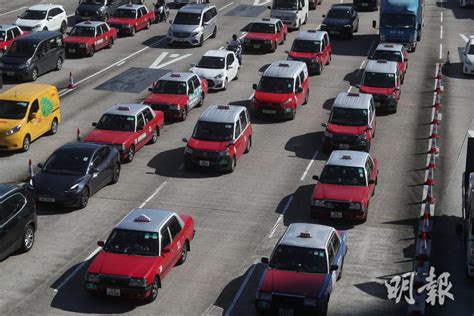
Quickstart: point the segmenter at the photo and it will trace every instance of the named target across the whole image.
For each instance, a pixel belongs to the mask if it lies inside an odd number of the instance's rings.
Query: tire
[[[303,103],[303,105],[306,105],[308,103],[309,97],[309,88],[305,97],[305,99]]]
[[[90,192],[88,187],[86,186],[83,190],[78,204],[78,208],[81,209],[85,208],[87,206],[89,198],[90,198]]]
[[[217,27],[216,25],[211,36],[211,38],[215,38],[217,34]]]
[[[227,90],[228,81],[227,77],[224,81],[224,85],[222,89],[223,91]]]
[[[89,57],[93,57],[95,53],[95,46],[93,46],[90,51],[89,53]]]
[[[181,116],[181,121],[185,121],[187,117],[188,112],[188,108],[187,105],[186,105],[183,110],[182,117]]]
[[[121,168],[119,163],[117,163],[114,168],[113,175],[110,184],[115,184],[119,181]]]
[[[35,81],[38,79],[38,69],[36,68],[34,68],[30,76],[30,80],[34,82]]]
[[[55,70],[58,71],[60,71],[61,70],[63,65],[63,61],[61,57],[57,59],[56,66]]]
[[[63,34],[66,32],[67,28],[67,24],[64,20],[62,23],[59,31]]]
[[[187,258],[188,246],[188,241],[186,240],[182,248],[181,256],[179,260],[176,265],[183,265]]]
[[[152,285],[150,296],[146,298],[146,300],[148,303],[152,302],[157,298],[158,294],[159,285],[159,281],[157,277],[156,276]]]
[[[114,44],[114,40],[112,36],[109,40],[107,47],[108,49],[112,48],[113,44]]]
[[[136,27],[132,27],[131,32],[131,36],[135,36],[136,32]]]
[[[233,173],[235,169],[236,165],[236,158],[234,155],[230,166],[229,167],[228,171],[229,173]]]
[[[157,126],[156,129],[154,131],[152,139],[148,142],[148,144],[152,144],[156,143],[157,140],[159,136],[159,129]]]
[[[151,26],[151,22],[152,21],[148,20],[145,28],[148,30],[148,28],[149,30]]]
[[[244,153],[249,153],[252,145],[252,137],[250,136],[247,142],[246,148]]]
[[[342,277],[344,262],[344,257],[341,264],[340,272],[337,278],[337,281],[339,281]]]
[[[48,29],[49,28],[45,27],[44,26],[43,31],[48,31]]]
[[[203,45],[204,40],[203,35],[201,35],[199,44],[197,45],[200,47],[204,46]]]
[[[34,227],[30,224],[25,227],[21,246],[21,252],[25,253],[31,250],[34,244],[35,238],[35,231]]]
[[[134,145],[131,145],[128,151],[128,153],[127,162],[129,163],[133,161],[135,154],[135,149]]]
[[[300,19],[299,21],[298,19],[298,25],[296,29],[299,30],[300,29],[302,24]]]
[[[303,23],[304,24],[306,24],[308,19],[308,15],[306,13],[305,18],[305,19]]]
[[[332,60],[332,54],[330,54],[327,62],[326,65],[330,65],[330,64]]]
[[[54,118],[51,124],[51,127],[49,133],[51,135],[55,135],[57,133],[58,127],[58,122],[57,118]]]
[[[28,135],[25,135],[22,145],[22,150],[23,152],[27,152],[28,151],[30,147],[31,141],[30,135],[26,134]]]

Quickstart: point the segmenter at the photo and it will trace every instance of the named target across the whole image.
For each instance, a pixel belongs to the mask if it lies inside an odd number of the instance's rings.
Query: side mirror
[[[196,67],[197,64],[195,63],[191,63],[190,66],[192,67]]]
[[[372,27],[375,28],[376,28],[377,23],[376,22],[374,19],[372,22]]]
[[[151,87],[149,88],[148,89],[149,92],[153,92],[153,87]]]
[[[52,16],[48,16],[47,19],[48,21],[52,19]]]
[[[339,266],[336,264],[332,264],[330,267],[330,271],[334,271],[338,270]]]
[[[252,87],[254,90],[257,90],[257,84],[253,84]]]
[[[229,142],[229,146],[234,145],[235,145],[236,141],[235,143],[235,140],[230,140]]]
[[[31,114],[30,112],[29,119],[30,120],[32,120],[37,118],[37,112],[32,112]]]
[[[267,257],[262,257],[261,259],[261,263],[265,264],[269,264],[269,258]]]
[[[229,65],[227,68],[228,70],[233,69],[233,66]]]
[[[374,184],[375,184],[375,180],[374,179],[370,179],[368,182],[369,185]]]
[[[171,20],[170,19],[169,24],[173,24],[173,20]]]
[[[171,251],[169,247],[165,247],[167,248],[162,249],[162,253],[164,254],[172,252]]]
[[[354,87],[358,89],[360,89],[360,84],[356,84]]]
[[[182,141],[186,143],[188,142],[188,139],[185,137],[184,138],[183,136]]]
[[[104,241],[97,241],[97,246],[102,247],[104,247],[105,243]]]
[[[462,237],[463,233],[463,225],[458,223],[455,228],[456,234],[457,235],[461,237]]]
[[[266,8],[271,10],[271,6],[266,6],[268,7]]]
[[[297,93],[301,93],[305,90],[302,89],[304,88],[300,86],[300,87],[297,88]]]
[[[327,127],[327,123],[322,123],[321,126],[323,127]]]
[[[72,34],[69,32],[64,33],[69,36],[70,35]]]
[[[372,60],[373,59],[372,56],[368,56],[367,58],[368,60]]]
[[[43,169],[43,167],[44,167],[42,163],[38,163],[37,166],[38,168]]]
[[[92,125],[94,127],[98,126],[97,125],[97,122],[93,122]]]
[[[395,86],[394,91],[400,91],[400,87],[396,87]]]
[[[209,22],[205,22],[204,21],[203,26],[208,26],[211,24]]]
[[[289,54],[289,51],[287,50],[283,51],[287,54]]]
[[[316,181],[319,181],[319,176],[315,175],[313,175],[312,179]]]
[[[325,18],[327,16],[323,14],[322,17]]]
[[[137,131],[141,131],[144,130],[144,126],[139,126],[138,128],[137,126]]]

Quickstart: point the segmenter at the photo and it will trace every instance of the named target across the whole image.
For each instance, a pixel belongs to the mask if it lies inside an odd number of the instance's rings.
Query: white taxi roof
[[[190,72],[169,72],[161,77],[159,80],[176,81],[181,82],[185,82],[193,76],[194,76],[194,73]]]
[[[290,224],[282,237],[279,244],[290,246],[323,249],[325,249],[328,241],[331,235],[335,230],[334,228],[329,226],[317,224],[299,223]],[[305,233],[309,233],[309,238],[307,234]],[[304,233],[304,235],[300,234]]]
[[[121,9],[136,10],[142,7],[144,7],[144,5],[134,4],[126,4],[119,7]]]
[[[279,20],[280,22],[280,19],[272,18],[261,18],[257,20],[252,23],[259,23],[272,24],[276,24]]]
[[[398,43],[380,43],[376,48],[376,52],[377,50],[392,51],[396,51],[401,52],[403,48],[403,45]]]
[[[210,105],[200,116],[199,121],[213,122],[224,123],[228,123],[232,124],[238,119],[240,114],[246,107],[234,105]]]
[[[291,61],[285,60],[283,61],[276,61],[271,64],[264,72],[263,76],[273,77],[290,78],[294,78],[296,73],[307,67],[304,62],[296,61]]]
[[[116,228],[121,229],[131,230],[138,231],[155,232],[159,232],[160,228],[164,225],[171,216],[175,215],[179,218],[175,212],[159,209],[149,209],[135,208],[118,224]]]
[[[18,26],[11,24],[0,24],[0,30],[5,30],[5,31],[10,29],[14,27],[18,27]]]
[[[326,165],[340,166],[353,167],[360,167],[365,168],[365,163],[369,154],[365,152],[348,150],[336,150],[331,153],[329,158],[326,163]]]
[[[318,41],[322,41],[325,34],[327,34],[327,32],[326,31],[308,30],[306,31],[302,31],[298,33],[295,39],[299,40]]]
[[[56,7],[63,8],[61,5],[49,4],[37,4],[39,5],[34,5],[28,8],[28,10],[39,11],[46,11],[52,8],[58,8]]]
[[[397,73],[398,66],[397,62],[390,61],[384,60],[369,60],[365,69],[365,71],[369,72],[378,73],[393,73],[393,74]]]
[[[210,50],[206,52],[203,56],[214,57],[226,57],[226,55],[230,52],[226,50],[221,49],[223,50]]]
[[[105,113],[108,114],[120,115],[129,116],[135,116],[143,110],[150,106],[143,104],[117,104],[113,106]]]
[[[105,24],[107,22],[99,21],[84,21],[76,24],[74,27],[95,27],[99,25]]]
[[[347,108],[356,109],[369,109],[370,107],[372,96],[371,94],[357,93],[339,92],[333,104],[333,107]]]

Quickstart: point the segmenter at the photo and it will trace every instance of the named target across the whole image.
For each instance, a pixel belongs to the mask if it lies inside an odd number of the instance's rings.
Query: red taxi
[[[0,54],[6,51],[7,49],[12,43],[15,39],[21,36],[28,34],[30,32],[25,32],[20,29],[21,28],[15,25],[1,24],[0,25]]]
[[[184,165],[187,170],[191,170],[197,167],[214,168],[227,171],[231,173],[235,169],[238,159],[245,153],[249,153],[252,143],[252,126],[250,120],[249,114],[246,107],[231,105],[211,105],[200,116],[190,139],[182,138],[187,144],[184,155]]]
[[[243,29],[247,32],[243,39],[243,50],[261,50],[274,52],[279,44],[283,44],[286,39],[288,28],[280,19],[268,18],[263,18],[255,22],[252,22]]]
[[[254,84],[252,89],[256,90],[253,98],[251,102],[251,107],[253,115],[259,116],[276,117],[286,118],[291,120],[295,118],[297,109],[302,105],[307,103],[309,96],[309,87],[308,70],[305,63],[297,61],[275,61],[265,71],[260,80],[259,84]]]
[[[401,93],[400,89],[401,81],[401,76],[397,62],[395,62],[384,60],[369,60],[363,74],[361,83],[358,87],[360,92],[365,93],[372,94],[373,96],[375,107],[377,109],[389,111],[396,114]]]
[[[84,286],[85,290],[92,294],[137,299],[143,299],[149,302],[155,300],[164,279],[174,266],[185,263],[187,257],[187,253],[190,249],[190,243],[194,237],[194,219],[190,216],[164,210],[154,209],[144,209],[138,208],[131,211],[112,231],[106,242],[99,241],[98,245],[103,248],[98,254],[89,267],[85,277]]]
[[[368,153],[357,151],[351,151],[337,150],[332,152],[324,167],[320,177],[313,175],[313,179],[318,181],[315,186],[312,198],[312,205],[311,216],[318,218],[325,218],[355,220],[365,221],[367,217],[370,199],[374,194],[377,182],[378,170],[377,160],[372,158]]]
[[[162,77],[148,90],[152,92],[145,100],[144,103],[150,106],[153,110],[164,112],[165,118],[173,120],[185,120],[189,111],[193,108],[201,106],[208,91],[208,83],[206,79],[201,79],[195,74],[191,72],[171,72]]]
[[[77,24],[73,27],[64,40],[65,50],[66,54],[71,55],[84,55],[93,56],[95,52],[103,48],[111,48],[117,37],[117,32],[115,28],[111,28],[106,22],[96,21],[85,21]]]
[[[149,11],[145,5],[129,4],[121,6],[116,10],[111,18],[107,20],[110,26],[116,28],[119,34],[128,34],[134,36],[137,31],[144,29],[149,29],[152,23],[152,22],[156,20],[154,11]]]
[[[401,83],[403,83],[404,79],[408,66],[408,52],[406,48],[402,44],[394,43],[380,43],[377,47],[372,56],[369,56],[369,59],[374,60],[386,60],[396,62],[398,63],[399,69],[401,76]]]
[[[332,57],[332,48],[328,33],[324,31],[309,30],[307,31],[303,31],[298,33],[292,45],[291,51],[287,51],[288,55],[287,59],[292,60],[301,61],[306,63],[309,71],[321,74],[324,66],[330,64]]]
[[[131,162],[134,158],[136,152],[147,144],[152,144],[156,142],[164,125],[164,116],[162,112],[154,112],[149,106],[142,104],[118,104],[109,109],[101,118],[98,123],[91,123],[96,128],[85,137],[84,141],[93,142],[110,143],[118,148],[122,161]]]

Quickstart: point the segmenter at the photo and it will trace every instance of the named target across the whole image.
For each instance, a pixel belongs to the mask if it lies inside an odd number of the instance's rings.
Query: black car
[[[358,32],[359,24],[359,17],[357,12],[352,5],[348,4],[336,4],[331,6],[331,8],[326,15],[322,15],[324,19],[321,25],[321,30],[326,31],[331,35],[345,35],[352,39],[353,33]]]
[[[75,19],[76,23],[86,20],[99,21],[105,21],[111,16],[112,16],[116,9],[121,6],[130,2],[127,0],[80,0],[79,5],[75,12]]]
[[[43,31],[39,32],[34,32],[21,37],[15,40],[3,56],[0,65],[0,69],[5,77],[19,77],[23,79],[34,81],[42,74],[46,73],[52,70],[61,70],[65,57],[65,53],[63,41],[63,36],[60,32]]]
[[[0,184],[0,260],[4,259],[12,253],[19,249],[25,253],[32,249],[35,238],[35,233],[37,226],[37,215],[34,200],[29,197],[26,189],[9,184]]]
[[[119,151],[115,147],[105,144],[78,142],[64,145],[57,149],[47,160],[44,165],[38,164],[41,171],[32,178],[28,185],[28,189],[37,201],[42,202],[57,203],[80,208],[86,207],[90,196],[97,192],[104,186],[118,182],[121,168],[119,155]]]

